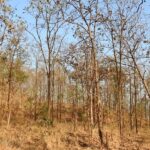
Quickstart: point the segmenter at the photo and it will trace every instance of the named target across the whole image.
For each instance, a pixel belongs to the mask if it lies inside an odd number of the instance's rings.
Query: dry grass
[[[93,137],[91,138],[87,132],[80,126],[76,132],[74,132],[73,127],[71,123],[65,124],[67,123],[60,123],[53,127],[43,127],[33,122],[28,123],[15,125],[12,125],[7,128],[5,125],[1,125],[0,130],[0,150],[85,150],[83,149],[90,150],[98,150],[102,149],[119,150],[150,150],[150,130],[141,130],[138,135],[132,134],[128,132],[125,136],[120,138],[118,131],[114,129],[110,131],[110,128],[105,128],[104,131],[104,141],[109,143],[108,144],[108,148],[103,148],[100,146],[99,139],[97,133],[97,129],[93,130]]]
[[[74,133],[72,125],[62,124],[58,124],[57,126],[53,127],[43,127],[39,126],[34,123],[33,124],[25,125],[11,126],[8,128],[4,126],[1,126],[0,131],[0,150],[50,150],[71,150],[92,149],[99,149],[99,143],[98,139],[94,138],[91,139],[90,137],[86,132],[82,130],[82,129],[75,132]],[[90,140],[94,141],[90,143]]]

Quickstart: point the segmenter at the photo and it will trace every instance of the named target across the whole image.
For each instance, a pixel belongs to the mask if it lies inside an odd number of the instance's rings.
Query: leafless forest
[[[150,150],[150,28],[150,5],[149,1],[141,0],[24,0],[25,6],[18,14],[18,8],[11,5],[10,0],[0,0],[0,150],[80,150],[84,149],[91,150]],[[21,4],[23,1],[17,1]]]

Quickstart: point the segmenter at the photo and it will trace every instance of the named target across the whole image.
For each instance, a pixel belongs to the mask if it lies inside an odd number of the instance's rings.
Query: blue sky
[[[9,3],[12,7],[17,8],[17,12],[16,10],[17,15],[22,17],[23,18],[28,22],[32,22],[31,17],[25,14],[23,14],[23,10],[25,7],[26,6],[27,6],[30,0],[8,0]],[[144,19],[148,22],[146,23],[150,24],[149,21],[150,23],[150,14],[149,16],[150,12],[150,0],[146,0],[146,1],[142,6],[144,9],[144,13],[145,11]]]
[[[24,13],[23,14],[23,9],[28,5],[29,1],[30,0],[8,0],[9,3],[12,7],[17,9],[16,12],[16,14],[24,19],[28,22],[31,22],[32,21],[30,16]]]
[[[26,20],[27,22],[32,24],[33,23],[32,18],[32,17],[24,13],[23,14],[23,9],[28,5],[30,0],[8,0],[9,4],[13,7],[17,9],[16,12],[16,14]],[[144,10],[144,15],[143,19],[144,17],[144,23],[145,21],[148,25],[148,29],[150,29],[150,0],[146,0],[146,1],[142,6]],[[68,43],[69,41],[72,42],[74,40],[73,37],[71,37],[71,33],[69,33],[70,35],[68,36],[67,37]],[[146,30],[148,31],[147,34],[149,38],[150,36],[150,30]]]
[[[8,0],[9,4],[10,4],[14,7],[18,9],[17,10],[18,15],[22,15],[23,8],[26,6],[27,6],[27,5],[30,0]],[[150,13],[150,0],[146,0],[146,1],[143,5],[143,6],[146,11],[146,13]]]
[[[8,0],[9,4],[15,8],[17,8],[17,12],[19,16],[20,14],[22,16],[23,9],[26,5],[27,7],[27,5],[29,1],[30,0],[9,0],[9,2]]]

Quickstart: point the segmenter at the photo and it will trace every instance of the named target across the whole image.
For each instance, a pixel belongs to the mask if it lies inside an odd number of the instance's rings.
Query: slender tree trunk
[[[145,120],[147,120],[147,104],[146,95],[145,93],[144,100],[145,100],[144,104],[145,108],[144,106],[144,111],[145,115],[143,116],[145,116]]]
[[[51,106],[51,113],[52,121],[54,121],[54,103],[55,89],[55,69],[54,71],[55,64],[54,63],[56,62],[53,62],[53,69],[52,74],[53,72],[52,77],[52,93]]]
[[[37,97],[38,89],[38,84],[37,86],[38,78],[38,61],[36,57],[36,71],[35,84],[35,95],[34,100],[35,98],[34,107],[34,119],[36,122],[37,118],[37,99],[38,95]]]
[[[12,81],[12,76],[13,62],[13,56],[12,56],[10,64],[9,72],[8,79],[8,90],[7,101],[8,115],[7,122],[7,126],[9,126],[11,117],[11,113],[10,104],[11,93]]]
[[[47,78],[48,82],[47,81],[48,85],[47,97],[48,99],[48,117],[47,115],[48,119],[51,119],[51,105],[50,107],[51,103],[51,85],[50,72],[47,74]]]
[[[134,106],[135,120],[135,129],[136,133],[138,133],[138,129],[137,118],[137,85],[136,81],[137,83],[136,73],[136,69],[134,66]]]
[[[132,109],[133,111],[132,106],[133,105],[132,98],[132,81],[130,76],[130,91],[129,89],[130,93],[130,127],[131,131],[133,127],[132,124]]]
[[[149,105],[149,128],[150,126],[150,103]]]
[[[60,84],[59,89],[60,87],[60,93],[59,106],[59,122],[61,122],[62,118],[62,86]]]

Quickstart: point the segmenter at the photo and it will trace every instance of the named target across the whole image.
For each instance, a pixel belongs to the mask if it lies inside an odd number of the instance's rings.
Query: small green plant
[[[48,127],[53,125],[53,121],[52,120],[45,117],[44,117],[40,119],[39,120],[39,125],[43,126]]]
[[[80,110],[77,114],[80,121],[84,121],[85,119],[85,113],[84,113],[81,111]]]

